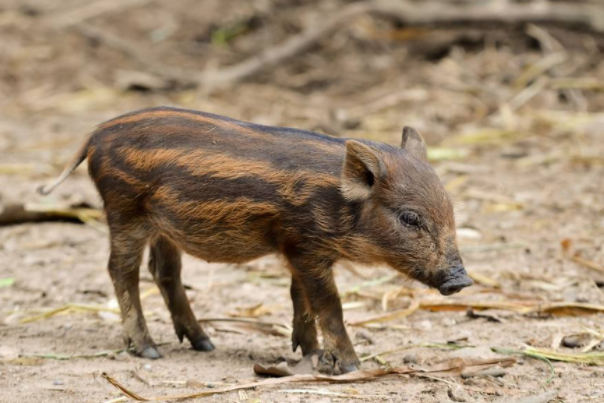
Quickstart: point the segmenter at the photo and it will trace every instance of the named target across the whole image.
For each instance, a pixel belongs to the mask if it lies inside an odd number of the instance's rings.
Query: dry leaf
[[[590,261],[581,257],[577,254],[574,254],[570,259],[576,263],[577,263],[583,266],[599,272],[604,274],[604,266],[592,261]]]
[[[376,316],[372,318],[360,321],[350,323],[351,326],[363,326],[372,323],[377,323],[389,321],[398,319],[406,317],[410,315],[419,309],[420,304],[417,300],[413,300],[408,308],[391,312],[386,314]]]
[[[523,352],[525,355],[542,359],[545,358],[549,360],[594,365],[604,366],[604,352],[572,353],[559,352],[550,350],[531,347],[527,347]]]
[[[468,276],[478,284],[494,288],[500,288],[501,284],[496,280],[474,271],[468,271]]]
[[[572,253],[573,241],[567,238],[561,241],[561,246],[564,256],[570,259],[570,260],[583,266],[599,272],[604,274],[604,265],[599,264],[595,262],[585,259],[581,257],[579,252]]]
[[[80,312],[93,312],[97,313],[104,312],[109,312],[117,314],[121,314],[120,313],[119,309],[100,306],[89,305],[75,304],[68,304],[61,307],[47,311],[41,314],[22,318],[19,321],[19,323],[28,323],[40,320],[49,318],[59,314],[64,314]]]
[[[513,311],[521,314],[536,313],[546,313],[558,315],[574,315],[591,314],[600,312],[604,312],[604,305],[599,305],[566,301],[551,303],[540,301],[516,301],[512,300],[502,301],[465,301],[459,300],[455,301],[445,300],[437,300],[433,301],[421,301],[420,305],[421,309],[425,309],[433,311],[463,311],[471,308],[476,310],[487,309],[496,309]]]
[[[231,311],[227,313],[230,317],[252,318],[256,318],[269,315],[275,311],[276,307],[265,306],[262,302],[258,304],[250,307],[241,308],[237,308],[235,311]]]
[[[285,389],[283,390],[278,390],[279,393],[292,394],[316,395],[329,396],[337,398],[356,399],[367,399],[371,400],[380,399],[385,399],[390,396],[383,394],[371,394],[349,393],[345,393],[335,392],[324,389]]]

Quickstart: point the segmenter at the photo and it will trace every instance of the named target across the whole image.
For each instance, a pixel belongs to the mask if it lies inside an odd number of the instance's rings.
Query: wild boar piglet
[[[181,251],[210,262],[243,263],[274,252],[284,257],[292,277],[290,292],[294,310],[292,343],[294,351],[300,346],[304,355],[318,351],[335,372],[345,373],[358,369],[360,364],[344,326],[342,308],[332,271],[335,262],[342,259],[367,264],[385,264],[448,295],[472,284],[463,266],[456,243],[453,207],[438,177],[428,163],[425,143],[418,132],[409,127],[403,128],[401,147],[365,140],[336,138],[304,130],[258,125],[208,113],[174,108],[161,107],[133,112],[103,123],[91,134],[56,181],[40,189],[41,194],[48,194],[87,158],[90,175],[102,197],[110,231],[109,271],[121,309],[126,341],[138,355],[148,358],[159,358],[160,354],[147,329],[139,296],[139,269],[145,247],[150,246],[149,268],[170,311],[177,336],[182,341],[185,336],[196,350],[209,351],[215,348],[192,312],[181,281]],[[323,347],[320,351],[317,327],[322,331]]]

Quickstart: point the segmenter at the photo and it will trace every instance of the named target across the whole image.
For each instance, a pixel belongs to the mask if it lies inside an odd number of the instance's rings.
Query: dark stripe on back
[[[163,163],[152,169],[148,170],[139,169],[127,163],[125,159],[117,153],[117,149],[113,149],[109,154],[111,166],[148,185],[151,193],[161,186],[168,186],[179,194],[179,201],[185,202],[192,201],[198,201],[235,200],[242,197],[246,197],[259,202],[267,201],[272,202],[278,202],[277,186],[267,182],[256,176],[246,176],[229,179],[213,177],[209,175],[194,175],[187,169],[174,163]]]
[[[95,135],[93,141],[95,145],[101,143],[103,138],[108,138],[111,142],[111,147],[134,147],[141,150],[152,149],[200,149],[228,154],[236,158],[248,159],[270,163],[277,169],[295,170],[302,169],[320,172],[327,172],[335,176],[340,174],[343,155],[343,147],[341,154],[330,154],[316,147],[331,143],[314,140],[310,143],[297,144],[295,137],[269,137],[265,140],[247,135],[245,131],[241,132],[227,128],[184,118],[180,116],[169,117],[147,118],[134,122],[116,124],[103,129]]]
[[[257,124],[207,112],[186,109],[175,107],[160,106],[131,112],[112,119],[101,124],[105,125],[109,123],[116,122],[124,118],[135,116],[141,114],[152,112],[174,112],[190,114],[212,119],[222,122],[228,122],[243,127],[251,129],[259,133],[263,133],[275,135],[296,135],[308,138],[308,139],[342,144],[347,140],[319,133],[301,129],[287,127],[269,126]]]

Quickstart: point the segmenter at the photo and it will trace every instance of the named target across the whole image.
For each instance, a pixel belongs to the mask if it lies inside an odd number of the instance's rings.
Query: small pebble
[[[468,401],[464,395],[463,390],[461,387],[457,387],[457,389],[453,391],[453,388],[448,388],[447,393],[448,396],[452,401],[457,402],[466,402]]]
[[[150,371],[152,368],[153,367],[149,364],[144,364],[143,367],[145,370]]]
[[[403,362],[407,364],[417,364],[418,362],[418,358],[416,354],[411,353],[406,355],[403,358]]]
[[[54,380],[53,383],[54,386],[57,386],[64,385],[64,382],[60,380]]]
[[[457,323],[455,319],[451,318],[443,318],[442,323],[443,326],[447,327],[451,327],[456,325]]]
[[[424,320],[418,323],[418,327],[424,330],[431,330],[433,327],[432,322],[429,320]]]
[[[372,336],[370,332],[365,329],[359,329],[356,333],[355,337],[357,341],[361,342],[366,341],[367,343],[372,345],[376,343]]]
[[[472,371],[461,371],[461,378],[465,379],[473,377],[488,377],[486,376],[495,377],[503,377],[508,373],[504,369],[495,367],[496,368],[489,368],[477,371],[472,372]]]
[[[589,334],[578,334],[576,335],[571,335],[567,336],[562,339],[562,346],[570,348],[577,348],[582,347],[588,344],[591,338]]]

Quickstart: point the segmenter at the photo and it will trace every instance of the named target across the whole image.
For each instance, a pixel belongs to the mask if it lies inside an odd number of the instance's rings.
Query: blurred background
[[[363,368],[414,363],[427,366],[453,358],[486,358],[498,347],[522,351],[530,347],[573,356],[549,364],[524,357],[500,377],[458,377],[442,382],[414,377],[406,380],[403,394],[400,378],[353,386],[360,393],[390,393],[392,401],[511,401],[529,390],[558,390],[552,401],[596,401],[604,396],[592,386],[604,378],[603,364],[604,258],[604,31],[604,5],[599,0],[433,0],[415,1],[381,0],[172,0],[0,0],[0,361],[0,389],[7,390],[7,401],[36,402],[42,397],[75,401],[92,396],[99,401],[120,395],[90,376],[95,370],[107,370],[154,396],[163,389],[184,388],[186,379],[230,382],[251,377],[253,362],[298,357],[290,352],[287,326],[291,318],[287,273],[278,259],[268,258],[242,266],[212,265],[186,258],[184,276],[197,317],[244,317],[284,324],[275,334],[213,321],[209,327],[218,351],[201,357],[176,342],[166,308],[145,269],[141,286],[151,332],[167,358],[151,365],[123,354],[58,361],[36,355],[88,355],[122,348],[113,290],[105,268],[109,249],[100,203],[84,165],[48,198],[36,196],[35,187],[57,174],[87,135],[100,122],[136,109],[164,105],[197,109],[264,124],[304,128],[340,137],[356,137],[398,144],[404,124],[418,128],[430,146],[429,156],[455,202],[459,242],[465,262],[477,285],[446,301],[421,285],[394,276],[388,269],[339,265],[337,274],[349,324],[411,309],[394,318],[349,328],[361,357],[389,350],[407,348],[380,360],[367,359]],[[263,401],[300,401],[302,397],[271,392],[248,393]],[[452,351],[419,345],[424,342],[475,346]],[[237,394],[217,398],[233,402]]]

